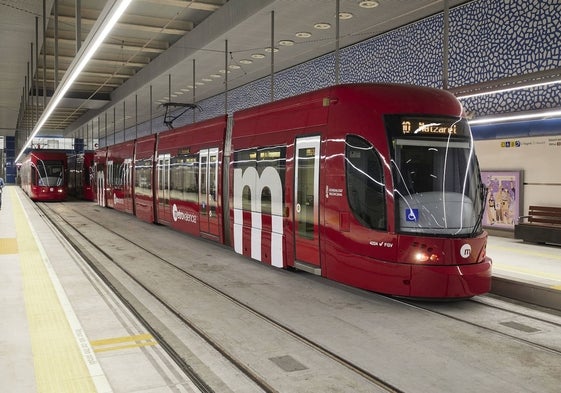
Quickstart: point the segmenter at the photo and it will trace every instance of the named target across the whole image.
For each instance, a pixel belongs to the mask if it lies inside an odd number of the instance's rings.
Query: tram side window
[[[241,169],[245,172],[246,169],[251,167],[256,168],[257,166],[257,151],[254,149],[250,149],[246,150],[242,150],[234,152],[234,169]],[[246,211],[251,211],[251,187],[256,186],[253,184],[249,185],[245,185],[242,191],[242,209]]]
[[[354,215],[362,225],[373,229],[386,230],[385,198],[383,172],[382,164],[377,152],[371,144],[358,136],[350,135],[346,139],[346,170],[347,192],[350,207]]]
[[[152,162],[149,158],[145,160],[137,160],[135,163],[135,170],[136,174],[135,179],[135,191],[136,195],[141,195],[151,197],[152,180],[151,182],[152,172]]]
[[[262,214],[281,214],[282,210],[284,183],[286,168],[286,146],[270,146],[257,149],[251,149],[236,151],[234,154],[234,169],[241,169],[245,172],[248,168],[255,168],[258,177],[254,179],[252,184],[245,184],[242,190],[242,209],[246,211],[251,211],[256,207]],[[279,177],[280,183],[279,183],[263,174],[267,168],[274,168]],[[252,207],[252,192],[255,192],[254,197],[258,198],[254,203],[254,207]]]
[[[274,168],[279,175],[281,182],[281,190],[284,190],[284,183],[286,168],[286,146],[273,146],[258,149],[258,156],[257,167],[258,175],[263,179],[263,172],[266,168],[270,167]],[[283,191],[280,196],[273,201],[272,189],[268,186],[264,186],[261,190],[260,199],[261,197],[261,212],[264,214],[279,214],[282,210],[282,203]],[[273,203],[277,204],[273,208]]]
[[[199,165],[197,155],[180,155],[171,159],[171,189],[173,198],[196,203],[198,202],[198,169]]]

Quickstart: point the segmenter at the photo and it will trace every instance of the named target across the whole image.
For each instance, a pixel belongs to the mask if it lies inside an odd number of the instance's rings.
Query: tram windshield
[[[64,183],[64,168],[63,163],[59,160],[37,160],[36,165],[38,178],[36,183],[40,186],[62,186]]]
[[[392,167],[396,208],[396,222],[399,233],[417,233],[426,235],[473,236],[482,232],[481,224],[484,197],[481,184],[480,174],[469,127],[465,119],[407,117],[391,116],[386,120],[392,143]]]

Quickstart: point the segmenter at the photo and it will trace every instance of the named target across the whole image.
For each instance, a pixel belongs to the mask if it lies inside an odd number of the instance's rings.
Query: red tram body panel
[[[484,195],[470,131],[459,103],[451,94],[436,89],[399,85],[356,84],[335,86],[238,112],[231,118],[221,117],[153,136],[149,148],[143,139],[136,143],[134,200],[153,205],[155,221],[193,235],[207,237],[232,246],[235,252],[279,268],[293,267],[353,286],[386,294],[419,298],[463,298],[489,292],[491,280],[491,261],[486,255],[486,235],[481,226]],[[110,147],[108,151],[135,150],[122,144]],[[142,171],[142,179],[151,179],[152,187],[143,187],[138,174]],[[146,219],[136,207],[138,218]]]
[[[95,197],[93,181],[94,177],[94,152],[90,151],[86,151],[86,152],[74,154],[69,154],[67,158],[68,162],[67,172],[68,190],[68,195],[72,196],[76,198],[90,201],[94,201]]]
[[[37,201],[64,201],[67,197],[67,182],[66,178],[67,166],[67,157],[65,152],[49,150],[31,150],[24,160],[20,169],[21,187],[32,200]]]
[[[222,158],[226,125],[226,117],[220,117],[180,128],[171,132],[159,135],[157,145],[156,168],[157,190],[155,203],[156,209],[156,221],[161,224],[168,225],[178,230],[195,235],[223,242],[222,197],[219,193],[222,182]]]

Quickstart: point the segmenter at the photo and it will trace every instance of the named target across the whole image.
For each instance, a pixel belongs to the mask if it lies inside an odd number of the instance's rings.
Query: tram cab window
[[[383,172],[383,168],[378,153],[370,143],[358,136],[350,135],[346,139],[346,150],[345,154],[347,193],[350,207],[354,215],[361,224],[369,228],[382,230],[386,229],[385,198]]]

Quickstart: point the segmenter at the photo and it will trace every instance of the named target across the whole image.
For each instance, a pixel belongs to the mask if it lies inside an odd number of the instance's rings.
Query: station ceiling
[[[335,50],[336,0],[134,0],[38,135],[69,136],[86,124],[92,123],[92,134],[96,118],[110,111],[108,130],[131,127],[163,112],[160,104],[168,100],[187,103],[204,99],[223,92],[225,76],[228,71],[228,89],[235,88],[271,73],[271,41],[275,43],[274,68],[276,72]],[[2,0],[0,4],[0,136],[13,136],[18,125],[25,130],[32,130],[39,116],[55,90],[55,81],[59,82],[77,53],[76,36],[76,0],[58,0],[58,39],[55,40],[54,0]],[[340,0],[339,10],[340,48],[444,11],[444,0],[378,0],[374,1]],[[85,40],[106,5],[106,1],[92,0],[79,0],[81,39]],[[458,6],[466,0],[448,0],[448,7]],[[58,74],[55,79],[55,58],[58,58]],[[47,33],[43,35],[43,14]],[[58,56],[55,56],[55,42],[58,42]]]

